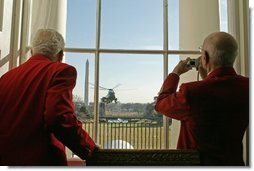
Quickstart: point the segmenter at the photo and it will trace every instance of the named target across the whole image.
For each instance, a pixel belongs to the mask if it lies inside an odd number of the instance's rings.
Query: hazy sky
[[[152,50],[163,49],[163,0],[102,0],[101,9],[102,7],[101,18],[101,38],[100,47],[104,49],[133,49]],[[133,102],[145,103],[153,101],[153,97],[157,95],[163,81],[163,55],[105,54],[100,54],[100,86],[108,88],[112,88],[118,84],[122,85],[114,90],[118,99],[121,103]],[[66,47],[89,48],[95,48],[96,30],[96,0],[68,0],[67,28],[66,41]],[[73,93],[83,98],[84,92],[85,68],[86,60],[89,60],[89,82],[94,83],[94,54],[83,54],[65,53],[66,62],[76,67],[78,74],[77,83]],[[169,49],[174,50],[179,49],[179,0],[169,0],[168,8],[169,28]],[[169,73],[178,61],[178,56],[172,56],[169,56]],[[95,90],[90,87],[89,92],[89,102],[93,101],[93,91]],[[99,98],[106,96],[107,91],[104,90],[99,92]],[[223,13],[222,18],[226,17]]]

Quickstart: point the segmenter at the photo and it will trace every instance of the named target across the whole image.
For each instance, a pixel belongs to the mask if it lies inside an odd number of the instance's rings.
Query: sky
[[[102,0],[101,9],[102,7],[101,18],[101,34],[100,47],[103,49],[124,49],[159,50],[163,50],[163,0]],[[99,83],[101,87],[112,88],[118,84],[122,84],[114,90],[118,99],[122,103],[149,103],[153,102],[153,97],[156,96],[163,82],[163,55],[123,54],[100,54],[100,60]],[[96,0],[68,0],[67,13],[66,47],[87,48],[95,48],[96,30]],[[76,67],[78,74],[76,86],[74,90],[74,94],[79,96],[83,99],[84,93],[85,71],[85,64],[88,59],[89,63],[89,82],[94,83],[94,77],[95,59],[94,54],[83,54],[65,53],[66,62]],[[179,50],[179,1],[177,0],[169,0],[168,8],[169,28],[169,50]],[[168,71],[170,72],[177,63],[179,59],[177,55],[169,55],[169,66]],[[93,93],[94,89],[90,85],[89,92],[89,101],[93,103]],[[99,98],[106,96],[107,91],[101,90],[99,93]],[[223,13],[222,20],[227,17]],[[225,27],[226,23],[221,23]]]

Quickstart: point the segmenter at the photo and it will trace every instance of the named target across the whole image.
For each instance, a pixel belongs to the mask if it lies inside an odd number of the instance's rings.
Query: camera
[[[199,65],[199,59],[191,59],[187,62],[187,66],[190,67],[198,69]]]

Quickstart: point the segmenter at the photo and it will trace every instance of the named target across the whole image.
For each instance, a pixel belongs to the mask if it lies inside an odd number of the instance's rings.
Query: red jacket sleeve
[[[90,155],[91,155],[95,147],[95,143],[94,142],[87,132],[82,129],[82,124],[76,117],[74,113],[74,105],[72,101],[72,91],[75,85],[77,72],[74,67],[69,66],[62,69],[55,74],[48,89],[47,94],[45,106],[45,116],[44,114],[47,129],[54,134],[56,138],[70,149],[77,155],[82,159],[86,159]]]
[[[181,86],[178,92],[176,92],[179,81],[179,76],[176,74],[172,73],[168,75],[168,76],[164,82],[156,102],[155,106],[155,110],[160,113],[169,117],[179,120],[183,120],[187,118],[190,108],[187,102],[186,96],[186,91],[184,86]]]

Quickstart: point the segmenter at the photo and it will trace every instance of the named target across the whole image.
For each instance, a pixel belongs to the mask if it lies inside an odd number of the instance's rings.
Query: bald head
[[[238,46],[236,41],[234,37],[227,33],[223,32],[216,32],[211,34],[206,37],[203,44],[203,48],[207,53],[209,56],[211,64],[212,64],[218,67],[228,67],[226,66],[232,67],[234,63],[236,57],[238,53]]]

